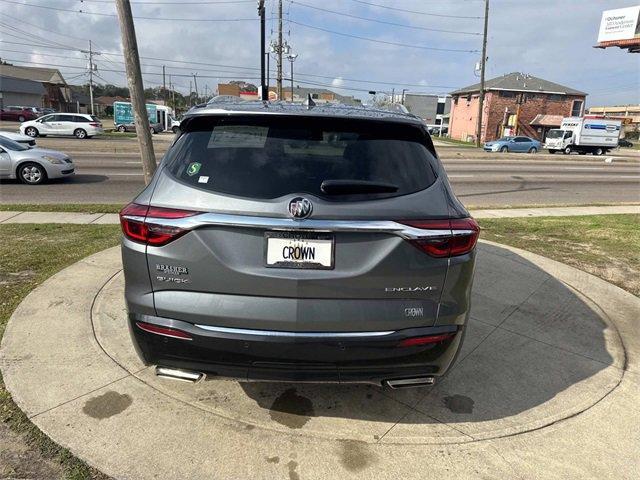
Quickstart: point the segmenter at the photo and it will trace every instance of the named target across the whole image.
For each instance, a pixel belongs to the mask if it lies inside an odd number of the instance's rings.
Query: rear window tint
[[[430,143],[425,133],[417,126],[389,122],[313,117],[257,116],[251,117],[202,117],[189,120],[183,133],[167,154],[167,167],[174,176],[198,189],[249,198],[270,199],[293,193],[307,193],[331,200],[362,200],[384,198],[414,193],[431,185],[436,179],[433,166],[435,159],[427,147]],[[395,191],[360,193],[344,192],[328,194],[320,189],[324,180],[372,182],[395,186]]]

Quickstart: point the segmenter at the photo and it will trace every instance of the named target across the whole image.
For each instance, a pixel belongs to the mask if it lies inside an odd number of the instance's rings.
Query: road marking
[[[449,178],[472,178],[476,176],[474,175],[465,175],[461,174],[461,175],[454,174],[452,175],[448,175]]]

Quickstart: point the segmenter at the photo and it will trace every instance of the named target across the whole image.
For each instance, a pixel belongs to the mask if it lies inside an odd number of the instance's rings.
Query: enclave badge
[[[310,201],[303,197],[296,197],[289,202],[288,210],[291,216],[295,218],[300,219],[306,218],[312,213],[313,207]]]

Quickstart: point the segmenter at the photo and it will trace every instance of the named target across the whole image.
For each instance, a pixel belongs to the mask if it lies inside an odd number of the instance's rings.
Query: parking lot
[[[479,149],[448,143],[434,139],[437,151],[445,166],[456,194],[469,207],[543,205],[577,205],[607,203],[640,202],[640,151],[620,148],[603,157],[553,154],[542,152],[535,154],[485,152]],[[124,204],[134,197],[144,186],[137,139],[130,135],[118,135],[117,133],[85,140],[70,138],[37,138],[37,146],[63,151],[73,158],[77,166],[76,176],[63,181],[58,181],[32,188],[24,186],[16,181],[2,181],[0,191],[0,203],[111,203]],[[159,160],[175,138],[169,132],[153,136],[155,154]],[[15,130],[18,124],[3,121],[0,129]]]

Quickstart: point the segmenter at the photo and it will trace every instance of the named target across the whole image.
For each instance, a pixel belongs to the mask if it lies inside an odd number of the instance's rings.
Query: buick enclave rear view
[[[268,104],[258,102],[192,108],[181,124],[180,134],[169,149],[149,186],[121,212],[123,259],[130,330],[139,355],[161,375],[195,381],[205,375],[252,380],[305,382],[363,382],[394,387],[432,384],[450,368],[462,343],[469,314],[478,226],[453,194],[423,121],[411,115],[358,108]]]

